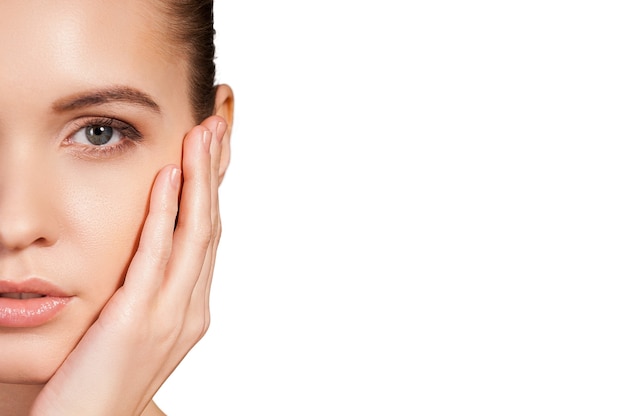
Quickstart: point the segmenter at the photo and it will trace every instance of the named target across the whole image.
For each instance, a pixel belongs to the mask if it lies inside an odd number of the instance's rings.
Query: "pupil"
[[[113,128],[109,126],[88,126],[86,129],[86,137],[89,142],[95,145],[103,145],[109,142],[113,135]]]

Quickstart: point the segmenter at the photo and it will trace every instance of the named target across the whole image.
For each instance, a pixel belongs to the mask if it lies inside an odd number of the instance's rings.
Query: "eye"
[[[75,133],[72,139],[73,142],[88,145],[100,146],[109,145],[113,145],[121,141],[123,137],[119,130],[107,125],[101,124],[92,124],[94,125],[89,125],[82,128]]]
[[[78,158],[95,159],[106,159],[120,155],[125,153],[131,149],[137,144],[143,141],[143,134],[131,124],[116,118],[104,117],[88,117],[75,120],[67,127],[70,131],[62,143],[70,149]]]

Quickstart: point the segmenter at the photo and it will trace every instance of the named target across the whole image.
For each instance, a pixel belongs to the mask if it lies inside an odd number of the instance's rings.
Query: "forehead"
[[[65,0],[43,1],[3,0],[0,4],[0,85],[3,95],[38,90],[43,101],[47,98],[53,99],[81,89],[87,89],[109,84],[128,85],[147,91],[151,94],[170,99],[176,88],[180,88],[185,79],[182,65],[168,53],[172,49],[166,46],[167,36],[163,32],[163,17],[155,6],[158,2],[143,0]],[[15,86],[10,92],[5,89]]]

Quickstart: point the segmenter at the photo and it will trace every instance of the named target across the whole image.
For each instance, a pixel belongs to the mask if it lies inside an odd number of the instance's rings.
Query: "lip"
[[[0,297],[0,327],[19,328],[37,327],[46,323],[53,319],[72,299],[72,297],[51,283],[38,278],[31,278],[20,282],[0,281],[0,293],[25,293],[42,295],[42,297],[20,299],[12,298]]]

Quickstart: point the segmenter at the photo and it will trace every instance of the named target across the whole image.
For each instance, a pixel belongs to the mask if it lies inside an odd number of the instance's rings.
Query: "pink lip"
[[[39,326],[44,324],[54,318],[73,298],[52,284],[43,280],[35,278],[32,278],[21,282],[0,281],[0,293],[26,293],[43,295],[44,297],[20,299],[0,297],[0,327],[22,328]]]

